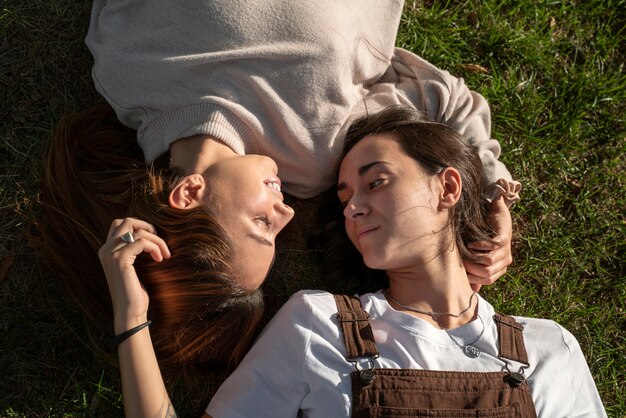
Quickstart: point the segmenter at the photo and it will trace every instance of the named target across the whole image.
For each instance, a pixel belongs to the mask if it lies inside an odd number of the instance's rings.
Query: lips
[[[279,178],[274,176],[265,180],[264,183],[267,187],[274,191],[278,193],[282,196],[281,189],[281,182]]]
[[[357,231],[357,240],[359,240],[364,237],[380,228],[380,226],[363,226],[365,227],[360,227]]]

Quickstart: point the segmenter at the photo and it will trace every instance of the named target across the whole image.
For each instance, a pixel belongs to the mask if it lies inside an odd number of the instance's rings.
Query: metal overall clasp
[[[375,380],[376,376],[375,370],[376,366],[375,361],[379,356],[377,355],[372,357],[364,358],[364,364],[361,364],[357,361],[351,361],[357,372],[359,372],[359,376],[362,382],[367,385],[368,384]]]
[[[513,388],[519,387],[521,385],[526,381],[524,374],[525,369],[531,366],[527,363],[523,363],[519,368],[517,372],[511,372],[509,368],[509,362],[505,359],[499,356],[497,357],[504,362],[504,368],[507,373],[506,379],[508,384]]]

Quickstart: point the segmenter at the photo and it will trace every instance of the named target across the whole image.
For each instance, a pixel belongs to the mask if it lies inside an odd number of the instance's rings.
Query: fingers
[[[156,234],[156,229],[150,223],[134,218],[129,217],[122,219],[115,219],[112,223],[109,231],[108,238],[120,236],[129,231],[134,233],[135,229],[140,229],[145,230],[153,234]]]
[[[156,261],[161,261],[165,258],[170,258],[171,254],[164,240],[157,236],[155,227],[147,222],[134,218],[126,218],[122,219],[116,219],[112,222],[107,239],[101,250],[107,249],[112,252],[123,249],[125,253],[131,254],[135,256],[144,251],[150,253],[152,258]],[[129,243],[122,241],[121,236],[129,232],[132,233],[135,242]]]
[[[490,275],[508,266],[512,263],[512,257],[509,246],[504,246],[493,250],[484,252],[485,251],[474,251],[472,260],[467,260],[467,264],[476,265],[476,268],[482,268],[484,272],[489,272]],[[480,272],[477,271],[472,273],[478,274]]]
[[[465,269],[468,273],[485,279],[485,281],[494,281],[505,273],[512,260],[509,252],[496,250],[482,255],[472,260],[464,260]],[[482,283],[485,284],[492,284],[490,283]]]
[[[473,252],[473,256],[471,260],[464,260],[464,264],[471,284],[479,288],[479,286],[492,284],[506,273],[508,266],[513,262],[511,247],[512,225],[510,213],[502,198],[494,200],[491,205],[490,210],[489,223],[496,234],[491,240],[487,241],[471,242],[466,246]]]
[[[153,259],[158,262],[162,261],[165,257],[170,259],[171,255],[165,241],[156,235],[143,229],[136,229],[133,234],[134,242],[130,243],[125,243],[117,236],[117,250],[120,254],[124,253],[128,253],[129,255],[136,256],[143,252],[149,253]]]
[[[153,260],[160,262],[165,258],[172,257],[164,240],[156,235],[156,230],[150,223],[133,218],[115,219],[111,225],[106,242],[100,249],[98,253],[107,281],[112,300],[114,313],[116,320],[116,328],[119,320],[120,326],[127,324],[129,320],[145,320],[149,303],[149,297],[138,277],[134,265],[137,256],[144,252],[149,253]],[[133,234],[134,241],[130,243],[121,240],[121,236],[129,232]]]
[[[497,271],[494,273],[489,275],[487,274],[476,275],[468,272],[467,274],[470,285],[477,285],[481,286],[486,285],[490,285],[494,283],[508,271],[505,267],[504,269]]]
[[[506,236],[501,235],[497,235],[490,241],[477,241],[469,243],[467,247],[473,250],[481,252],[486,252],[498,249],[505,245],[510,239]]]
[[[506,273],[508,267],[512,262],[512,258],[510,250],[510,246],[500,246],[490,251],[478,251],[474,253],[475,257],[471,260],[464,260],[464,265],[471,283],[483,285],[488,285],[492,284]],[[484,248],[489,247],[486,245],[480,245]]]

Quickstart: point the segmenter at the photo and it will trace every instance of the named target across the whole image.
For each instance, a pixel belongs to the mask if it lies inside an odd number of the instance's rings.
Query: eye
[[[342,208],[345,208],[347,205],[349,201],[349,199],[345,191],[343,191],[337,194],[337,198]]]
[[[344,193],[341,193],[343,194],[337,196],[338,199],[342,208],[348,207],[347,206],[350,200],[350,196]]]
[[[267,216],[263,215],[261,216],[259,216],[255,217],[255,221],[261,222],[267,227],[268,227],[272,224],[271,223]]]
[[[368,187],[370,190],[375,188],[383,184],[384,180],[385,179],[377,179],[373,181],[369,183],[368,182]]]

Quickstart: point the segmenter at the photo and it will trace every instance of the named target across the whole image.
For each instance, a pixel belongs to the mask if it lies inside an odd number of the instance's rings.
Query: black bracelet
[[[137,326],[118,335],[113,337],[107,338],[106,343],[109,349],[114,352],[118,345],[131,336],[135,334],[143,329],[147,327],[151,324],[151,320],[149,320]]]

